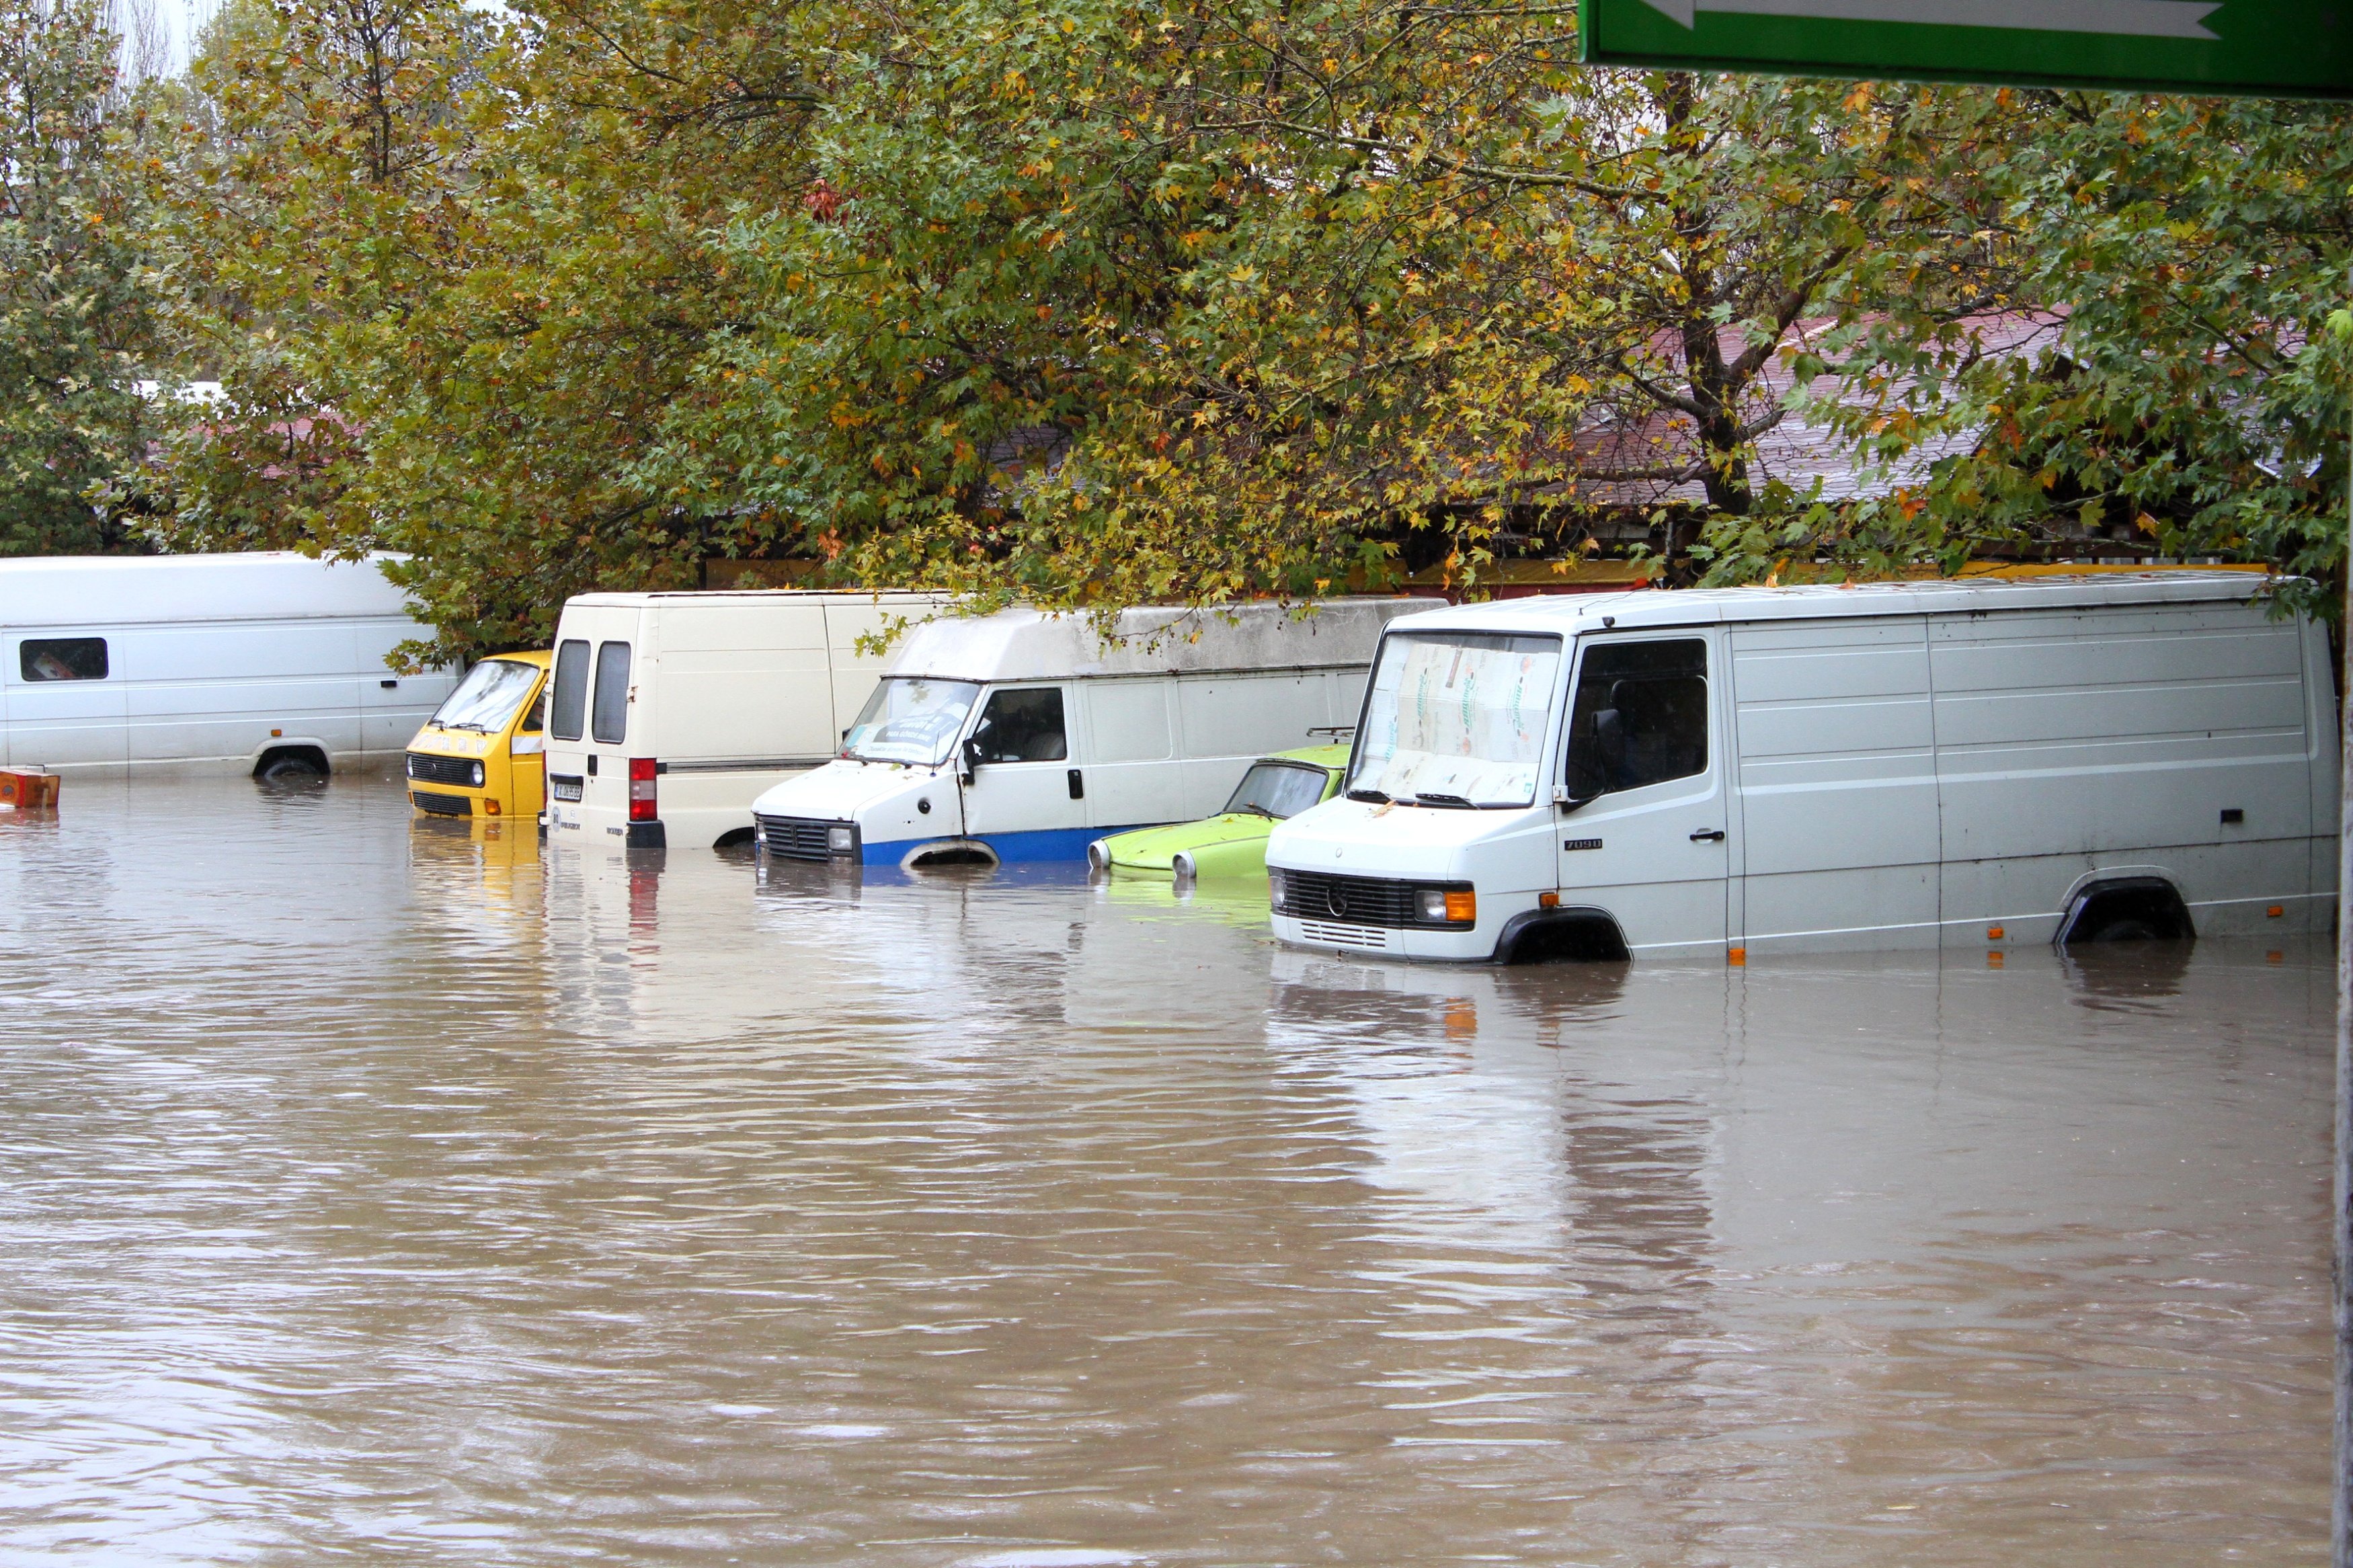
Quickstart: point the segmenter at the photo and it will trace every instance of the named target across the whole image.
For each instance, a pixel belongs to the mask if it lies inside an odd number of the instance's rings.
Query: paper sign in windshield
[[[1450,796],[1481,805],[1525,805],[1534,799],[1542,748],[1559,663],[1557,645],[1541,651],[1479,647],[1419,637],[1409,644],[1394,690],[1393,751],[1374,782],[1392,797]]]

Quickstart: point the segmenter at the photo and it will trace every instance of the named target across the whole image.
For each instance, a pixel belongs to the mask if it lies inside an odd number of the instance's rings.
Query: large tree
[[[95,0],[0,0],[0,555],[79,552],[142,547],[140,528],[103,500],[109,485],[141,454],[148,405],[138,391],[151,325],[151,284],[117,60],[120,42]]]

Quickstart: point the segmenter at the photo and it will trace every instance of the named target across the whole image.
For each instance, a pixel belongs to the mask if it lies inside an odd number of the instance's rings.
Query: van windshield
[[[916,678],[885,678],[878,685],[845,738],[839,755],[863,761],[935,766],[946,762],[980,689],[978,683]]]
[[[533,665],[494,658],[477,663],[429,721],[439,728],[495,733],[502,731],[531,694],[541,672]]]
[[[1434,632],[1391,634],[1384,638],[1347,778],[1347,792],[1361,798],[1382,797],[1410,805],[1505,808],[1532,805],[1543,770],[1540,758],[1560,673],[1563,647],[1558,637]]]

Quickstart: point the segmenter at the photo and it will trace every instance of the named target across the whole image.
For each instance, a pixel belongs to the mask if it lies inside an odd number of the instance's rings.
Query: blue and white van
[[[1313,743],[1355,723],[1380,631],[1394,616],[1432,607],[1430,600],[1361,598],[1298,606],[1261,602],[1204,611],[1151,608],[1123,612],[1107,640],[1088,618],[1021,609],[914,626],[828,764],[771,787],[754,803],[759,847],[770,858],[901,867],[1083,859],[1088,843],[1107,832],[1206,816],[1219,808],[1251,762],[1267,752]]]

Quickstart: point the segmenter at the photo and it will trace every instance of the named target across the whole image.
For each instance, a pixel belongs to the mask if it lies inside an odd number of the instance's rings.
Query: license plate
[[[584,787],[584,778],[575,775],[551,775],[550,782],[554,798],[560,801],[577,802],[583,800]]]

